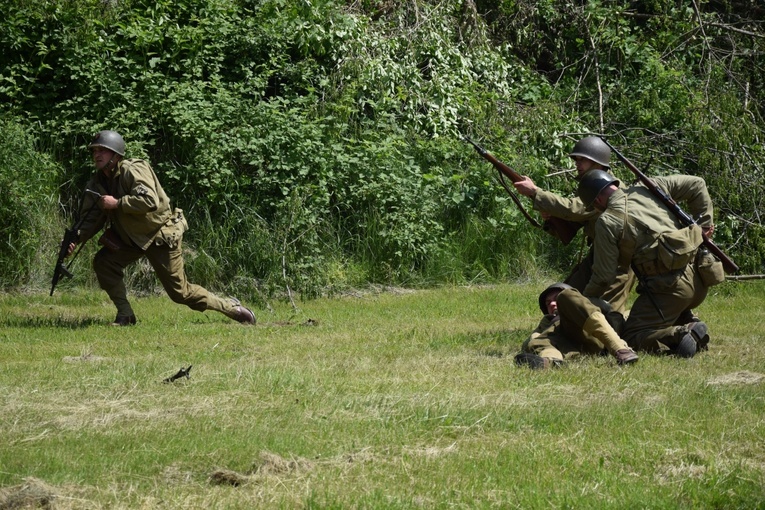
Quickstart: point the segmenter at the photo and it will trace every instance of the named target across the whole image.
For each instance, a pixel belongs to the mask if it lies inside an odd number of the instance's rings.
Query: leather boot
[[[533,370],[538,370],[561,366],[563,361],[558,359],[554,359],[540,356],[532,353],[523,352],[516,355],[514,359],[516,365],[521,366],[528,365]]]
[[[236,321],[246,325],[255,325],[257,321],[253,312],[249,309],[241,305],[241,302],[237,299],[233,298],[231,300],[233,308],[224,314]]]
[[[111,323],[111,326],[129,326],[137,324],[136,316],[132,314],[128,316],[121,315],[117,315],[114,322]]]
[[[685,358],[691,358],[699,351],[708,350],[708,345],[710,338],[708,333],[708,329],[705,323],[701,321],[695,321],[682,326],[677,327],[674,335],[677,342],[676,346],[670,346],[670,354]]]

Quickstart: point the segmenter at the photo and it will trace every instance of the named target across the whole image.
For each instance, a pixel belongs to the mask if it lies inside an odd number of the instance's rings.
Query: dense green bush
[[[309,295],[368,282],[415,285],[514,278],[547,270],[566,271],[579,245],[563,247],[529,226],[493,179],[493,170],[460,137],[466,133],[543,186],[569,195],[574,189],[567,152],[583,133],[604,132],[640,166],[656,173],[687,172],[706,177],[718,207],[717,240],[749,271],[763,270],[759,255],[765,239],[757,213],[763,193],[762,101],[763,39],[748,34],[758,27],[738,28],[731,2],[695,3],[546,0],[542,2],[486,0],[363,2],[271,0],[53,0],[42,2],[0,0],[5,18],[0,27],[0,91],[2,110],[32,127],[44,149],[65,171],[55,176],[65,219],[70,216],[90,167],[85,147],[92,132],[106,128],[119,130],[127,139],[129,155],[149,158],[176,205],[187,211],[192,225],[186,241],[190,278],[202,284],[254,298],[290,289]]]
[[[49,264],[51,274],[56,255],[51,248],[50,259],[41,250],[41,246],[49,246],[45,241],[55,232],[55,226],[60,225],[56,215],[56,203],[51,200],[56,194],[56,185],[60,178],[60,173],[52,160],[36,146],[34,136],[21,121],[0,114],[0,222],[2,233],[0,240],[0,288],[5,289],[27,285],[34,273]]]

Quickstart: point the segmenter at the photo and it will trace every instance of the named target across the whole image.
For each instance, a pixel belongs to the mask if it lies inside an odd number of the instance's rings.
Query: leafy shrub
[[[5,18],[0,33],[0,92],[3,110],[33,129],[66,174],[54,174],[67,217],[90,170],[85,145],[94,131],[117,128],[126,138],[130,155],[149,158],[174,203],[187,211],[192,228],[187,236],[188,270],[198,282],[242,295],[265,296],[289,288],[309,296],[365,281],[417,284],[515,278],[548,270],[566,272],[577,247],[562,247],[528,225],[492,178],[493,172],[460,138],[466,133],[547,189],[570,195],[575,187],[564,170],[571,166],[567,153],[577,138],[594,131],[609,134],[643,165],[654,159],[652,171],[692,173],[706,177],[718,206],[719,241],[734,248],[748,270],[757,270],[762,234],[756,198],[762,196],[762,123],[763,63],[760,40],[724,26],[733,19],[730,10],[703,3],[697,13],[690,3],[532,1],[363,2],[266,0],[77,0],[38,2],[0,0]],[[727,59],[718,58],[729,45],[743,50]],[[749,173],[733,155],[744,151]]]
[[[26,126],[19,121],[8,116],[0,115],[0,199],[0,222],[3,234],[0,240],[0,286],[5,288],[27,284],[36,269],[41,267],[52,268],[56,254],[51,251],[50,259],[45,256],[49,253],[40,249],[59,223],[56,219],[55,203],[52,199],[59,173],[53,161],[35,146],[35,139]]]

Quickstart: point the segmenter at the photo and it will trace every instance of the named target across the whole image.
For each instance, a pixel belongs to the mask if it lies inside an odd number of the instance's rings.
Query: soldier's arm
[[[676,175],[672,176],[656,177],[655,182],[660,187],[691,216],[703,227],[711,227],[713,215],[713,204],[704,179],[700,177],[687,175]]]
[[[586,297],[602,297],[615,280],[619,272],[619,251],[618,242],[622,234],[618,219],[605,214],[600,216],[595,226],[593,249],[594,257],[593,262],[592,275],[583,292]]]
[[[565,198],[555,193],[549,191],[538,189],[533,198],[533,207],[537,210],[565,220],[580,222],[586,222],[600,213],[593,209],[587,209],[578,197],[572,198]]]
[[[544,334],[547,334],[547,330],[549,329],[558,323],[557,317],[552,315],[546,314],[542,319],[535,330],[531,333],[529,337],[523,342],[521,350],[525,352],[530,352],[530,349],[528,347],[530,343],[538,338]]]
[[[156,186],[157,182],[153,171],[147,162],[140,160],[126,162],[124,169],[125,173],[124,178],[127,188],[130,190],[128,194],[119,199],[118,208],[125,214],[144,215],[150,212],[157,210],[159,202]]]

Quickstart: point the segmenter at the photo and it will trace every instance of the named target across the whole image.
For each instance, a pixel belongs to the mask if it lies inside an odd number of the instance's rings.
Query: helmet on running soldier
[[[92,149],[96,147],[102,147],[110,150],[121,156],[125,156],[126,145],[124,140],[120,134],[115,131],[109,130],[104,130],[97,133],[87,148]]]

